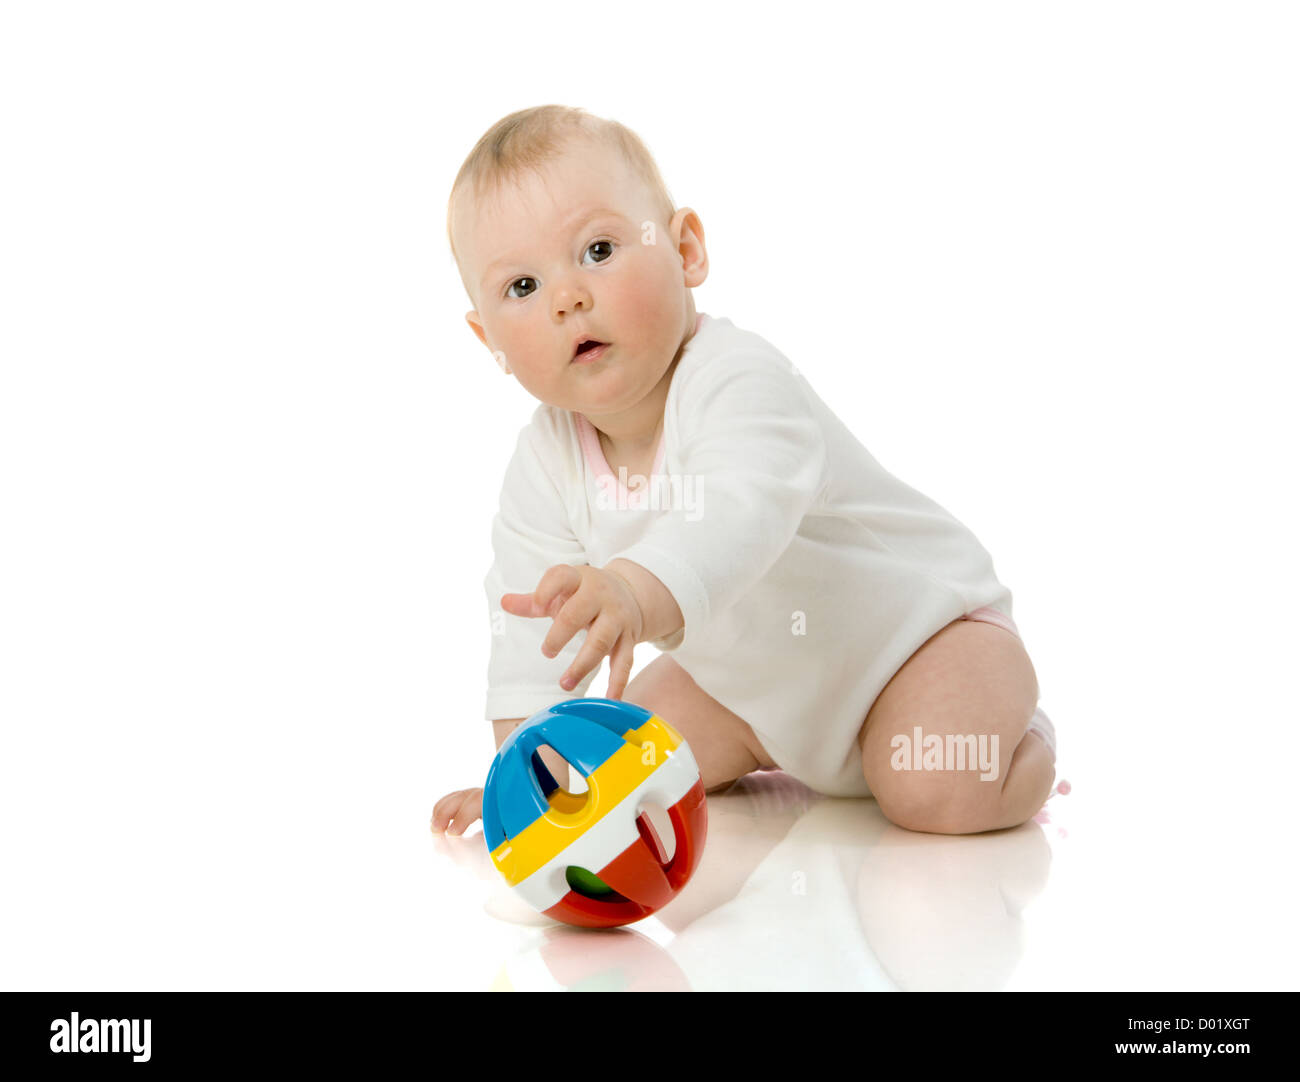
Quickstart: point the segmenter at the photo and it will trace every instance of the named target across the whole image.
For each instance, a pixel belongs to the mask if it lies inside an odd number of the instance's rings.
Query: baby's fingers
[[[462,791],[457,791],[440,799],[434,806],[430,824],[433,832],[443,832],[451,819],[453,810],[458,807]]]
[[[476,821],[480,818],[482,803],[482,789],[475,789],[467,792],[458,810],[454,816],[451,828],[446,832],[454,836],[461,836]]]
[[[501,608],[505,611],[517,616],[532,617],[538,617],[546,615],[537,604],[533,594],[505,593],[500,600]]]
[[[468,789],[455,792],[441,799],[435,806],[430,829],[435,832],[445,832],[458,837],[481,816],[482,789]]]
[[[564,603],[577,589],[581,581],[581,573],[573,566],[565,564],[549,568],[543,575],[534,593],[508,593],[501,596],[501,608],[515,615],[534,618],[554,615]]]
[[[610,673],[606,698],[620,699],[626,688],[633,664],[634,646],[629,635],[624,633],[619,639],[610,655]]]
[[[573,663],[561,678],[560,685],[566,690],[573,690],[580,681],[590,672],[599,666],[604,657],[615,647],[621,636],[621,632],[612,620],[603,620],[599,618],[588,627],[583,645]]]

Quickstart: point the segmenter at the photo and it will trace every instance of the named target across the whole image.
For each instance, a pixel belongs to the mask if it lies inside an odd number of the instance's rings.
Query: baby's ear
[[[466,314],[467,321],[475,334],[484,345],[488,345],[484,328],[478,318],[476,310]],[[505,374],[513,374],[503,351],[493,351],[493,358]]]
[[[687,286],[693,288],[703,283],[707,277],[709,266],[703,226],[698,214],[690,207],[678,209],[669,225],[683,263]]]
[[[480,321],[476,310],[472,310],[466,314],[466,321],[480,341],[486,346],[487,344],[485,331]]]

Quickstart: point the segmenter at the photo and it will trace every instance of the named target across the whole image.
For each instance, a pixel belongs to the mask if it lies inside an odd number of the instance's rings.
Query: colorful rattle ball
[[[482,795],[483,834],[493,862],[512,889],[532,907],[560,922],[587,927],[613,927],[640,920],[669,903],[690,878],[700,860],[707,830],[707,806],[699,770],[687,743],[664,719],[636,705],[612,699],[579,697],[539,711],[512,732],[501,745],[489,771]],[[586,778],[586,793],[570,793],[560,786],[545,766],[537,749],[545,744]],[[672,826],[674,846],[670,857],[645,808],[664,809]]]

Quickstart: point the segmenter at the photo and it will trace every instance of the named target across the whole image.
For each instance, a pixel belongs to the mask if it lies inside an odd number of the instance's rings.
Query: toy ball
[[[700,861],[707,828],[707,804],[698,766],[685,740],[659,716],[638,706],[611,698],[570,699],[536,713],[506,737],[491,765],[482,796],[483,835],[493,863],[513,890],[531,907],[560,922],[594,928],[620,926],[646,917],[672,900],[689,879]],[[560,787],[543,762],[537,749],[549,745],[586,779],[586,793],[571,793]],[[644,808],[664,808],[672,827],[674,844],[671,857]]]

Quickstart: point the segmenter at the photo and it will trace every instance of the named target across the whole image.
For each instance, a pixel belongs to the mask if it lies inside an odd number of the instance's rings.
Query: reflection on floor
[[[595,932],[558,925],[525,908],[501,883],[486,905],[492,919],[538,929],[528,947],[504,959],[491,986],[498,990],[995,990],[1005,988],[1026,952],[1026,930],[1021,913],[1046,886],[1053,844],[1063,844],[1066,832],[1051,822],[1058,796],[1034,820],[1012,830],[954,837],[910,832],[888,823],[873,800],[827,799],[779,771],[752,774],[709,800],[708,837],[701,866],[679,897],[653,917],[623,929]],[[465,874],[493,875],[480,837],[444,842],[467,867]]]

